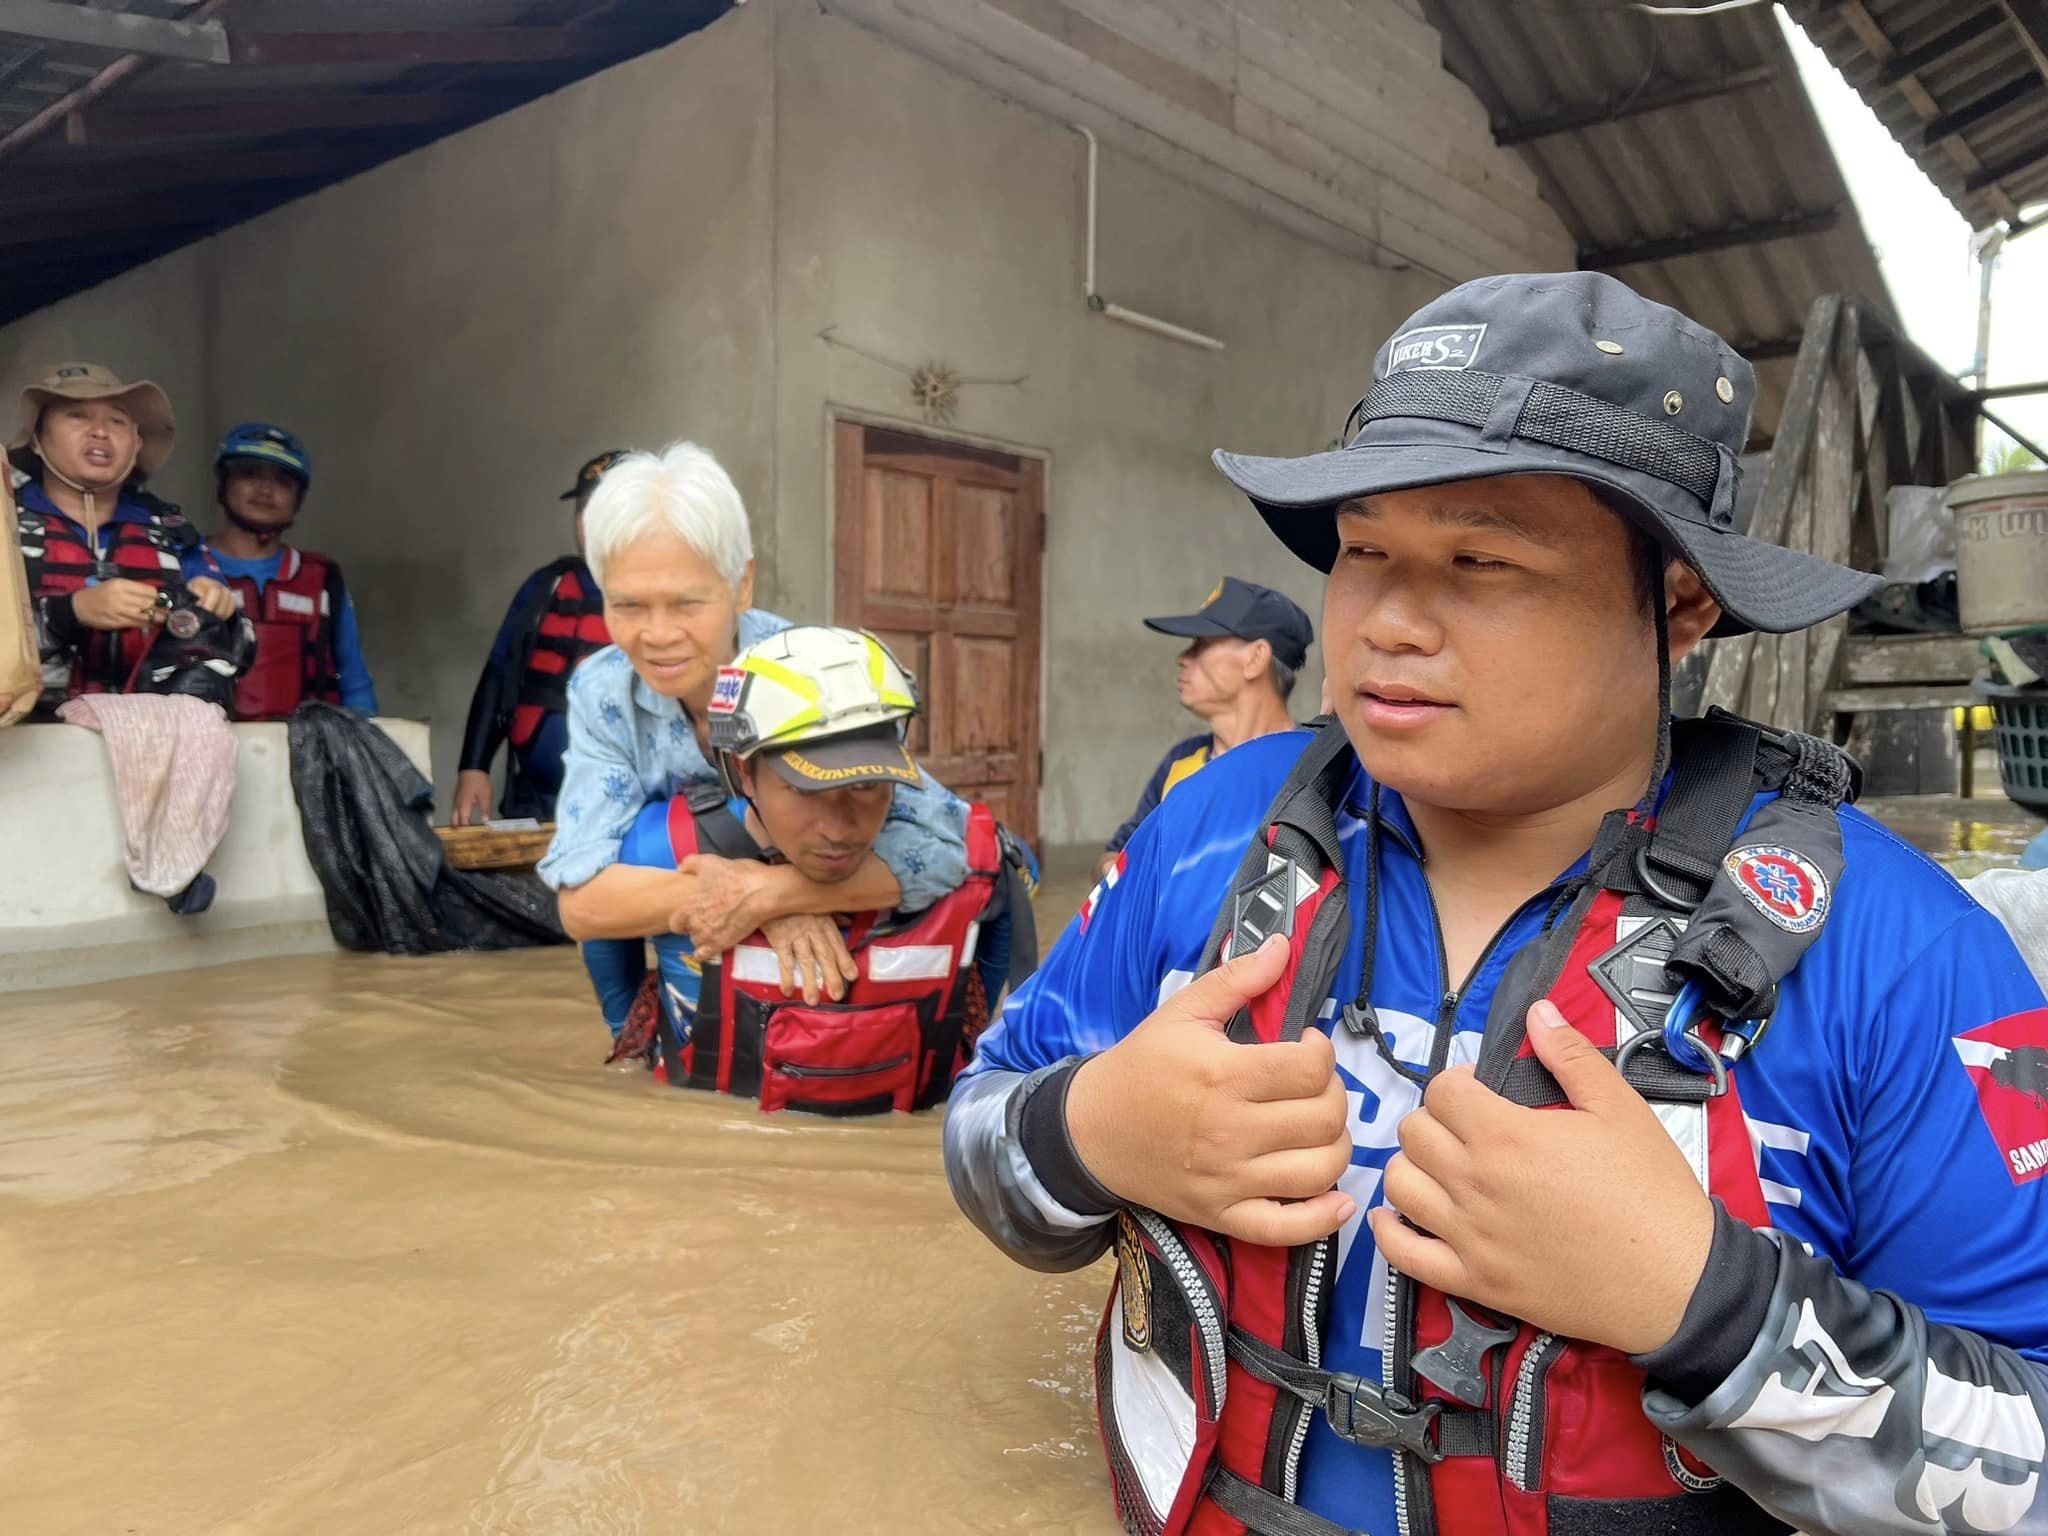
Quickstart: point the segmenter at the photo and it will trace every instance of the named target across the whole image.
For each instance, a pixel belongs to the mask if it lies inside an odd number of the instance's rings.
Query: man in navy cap
[[[1707,636],[1794,632],[1850,610],[1878,579],[1737,533],[1731,512],[1754,393],[1753,370],[1722,338],[1601,273],[1484,278],[1435,299],[1381,346],[1340,448],[1296,460],[1216,456],[1280,540],[1327,576],[1321,638],[1335,721],[1245,745],[1194,778],[1143,824],[1042,967],[1008,1002],[950,1099],[947,1172],[961,1207],[1008,1254],[1049,1271],[1116,1253],[1116,1293],[1094,1355],[1111,1486],[1127,1529],[1333,1536],[1348,1531],[1423,1533],[2048,1533],[2048,1106],[2014,1065],[2048,1056],[2048,1003],[2003,928],[1930,863],[1852,807],[1854,766],[1827,744],[1721,716],[1672,724],[1669,668]]]
[[[1205,723],[1205,729],[1171,746],[1147,781],[1131,817],[1113,834],[1097,867],[1097,878],[1108,869],[1140,824],[1173,789],[1214,758],[1247,741],[1295,727],[1287,706],[1314,637],[1310,617],[1283,592],[1226,576],[1195,613],[1144,619],[1147,628],[1191,641],[1177,658],[1177,687],[1181,704]]]
[[[514,594],[474,691],[464,734],[451,820],[455,825],[478,824],[490,818],[493,761],[501,745],[508,745],[505,789],[498,806],[501,816],[552,818],[568,743],[566,686],[580,662],[609,643],[602,594],[584,558],[583,514],[603,475],[627,450],[609,450],[586,461],[560,499],[573,502],[572,528],[576,550],[533,572]]]

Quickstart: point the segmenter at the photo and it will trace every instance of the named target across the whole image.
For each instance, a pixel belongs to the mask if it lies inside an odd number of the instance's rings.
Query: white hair
[[[659,455],[643,452],[628,453],[605,471],[584,511],[585,558],[600,589],[606,585],[606,569],[612,558],[637,540],[662,528],[672,533],[713,566],[730,587],[737,589],[754,554],[745,507],[730,477],[709,451],[687,440],[668,445]]]

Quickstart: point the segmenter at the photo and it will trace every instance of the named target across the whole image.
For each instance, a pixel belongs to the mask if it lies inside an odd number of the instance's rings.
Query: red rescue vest
[[[240,720],[285,719],[307,698],[339,704],[341,695],[334,644],[335,609],[343,590],[339,569],[328,556],[285,546],[276,575],[259,592],[256,581],[247,577],[226,578],[239,608],[254,626],[258,642],[254,662],[235,687],[234,714]]]
[[[1118,1275],[1096,1348],[1097,1401],[1118,1510],[1127,1530],[1165,1536],[1342,1536],[1339,1528],[1294,1504],[1300,1458],[1315,1411],[1343,1438],[1393,1453],[1402,1530],[1413,1536],[1549,1536],[1553,1529],[1693,1533],[1781,1532],[1785,1528],[1658,1432],[1640,1407],[1645,1375],[1614,1349],[1552,1335],[1389,1275],[1385,1383],[1330,1374],[1316,1364],[1336,1264],[1337,1238],[1290,1250],[1239,1242],[1137,1209],[1118,1215]],[[1598,1047],[1629,1041],[1624,1070],[1687,1153],[1704,1187],[1750,1225],[1768,1221],[1732,1067],[1694,1074],[1663,1053],[1664,964],[1673,952],[1726,984],[1739,969],[1766,1016],[1781,972],[1732,946],[1742,927],[1710,876],[1754,793],[1758,742],[1842,792],[1849,772],[1828,767],[1819,744],[1771,736],[1724,717],[1690,734],[1735,764],[1697,796],[1703,776],[1681,771],[1661,819],[1712,841],[1717,856],[1703,857],[1675,831],[1670,858],[1659,859],[1651,825],[1610,817],[1583,888],[1544,940],[1511,963],[1486,1025],[1479,1077],[1515,1103],[1561,1108],[1564,1095],[1532,1055],[1522,1021],[1535,997],[1546,996]],[[1297,1038],[1321,1008],[1350,934],[1329,794],[1349,781],[1350,756],[1333,728],[1309,750],[1247,858],[1210,950],[1219,961],[1279,930],[1293,935],[1288,974],[1231,1026],[1233,1037],[1249,1043]],[[1840,844],[1833,809],[1823,787],[1768,822],[1770,832],[1839,874]],[[1717,1027],[1702,1027],[1695,1038],[1738,1055]],[[1766,941],[1763,949],[1787,971],[1797,955]],[[1775,801],[1739,840],[1754,842]]]
[[[580,558],[557,562],[557,573],[528,648],[509,733],[513,746],[522,749],[530,743],[547,714],[567,712],[567,680],[581,660],[610,643],[601,594],[586,578],[586,568]]]
[[[1004,857],[996,821],[985,806],[971,805],[966,838],[968,877],[959,888],[901,926],[883,925],[871,913],[856,921],[847,940],[860,972],[842,1001],[811,1004],[782,994],[776,956],[758,933],[705,965],[698,1011],[682,1037],[665,1009],[657,1035],[658,1066],[670,1083],[757,1099],[764,1112],[790,1108],[835,1115],[917,1110],[944,1101],[986,1021],[986,1003],[974,962],[981,923],[997,893]],[[700,829],[685,798],[670,802],[670,832],[679,861],[700,849]]]
[[[17,510],[17,526],[32,598],[73,595],[94,579],[133,579],[159,588],[183,582],[181,552],[199,543],[199,535],[174,508],[152,514],[148,519],[122,518],[102,526],[111,529],[104,559],[96,555],[82,529],[63,516],[52,515],[22,507]],[[157,635],[155,628],[92,632],[68,668],[67,681],[44,696],[74,697],[82,693],[123,691]],[[59,658],[45,648],[46,679]]]

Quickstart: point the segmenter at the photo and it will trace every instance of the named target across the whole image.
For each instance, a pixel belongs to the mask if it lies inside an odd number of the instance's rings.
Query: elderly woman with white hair
[[[872,855],[849,881],[817,885],[791,866],[701,857],[689,861],[690,874],[621,864],[622,841],[645,804],[720,783],[708,753],[707,714],[717,675],[739,650],[789,626],[789,621],[753,607],[753,545],[742,498],[712,454],[692,443],[676,443],[659,454],[631,453],[607,469],[584,514],[585,554],[602,594],[612,644],[581,663],[569,684],[569,737],[555,835],[538,873],[559,892],[562,924],[579,940],[630,940],[633,973],[645,967],[637,943],[647,935],[687,929],[700,953],[718,953],[759,928],[787,961],[823,950],[814,919],[849,910],[922,909],[959,886],[966,877],[966,806],[926,774],[919,787],[899,789]],[[841,976],[810,974],[835,996],[854,972],[844,959]],[[586,953],[603,999],[603,949],[586,944]],[[625,1019],[606,1017],[615,1034]]]

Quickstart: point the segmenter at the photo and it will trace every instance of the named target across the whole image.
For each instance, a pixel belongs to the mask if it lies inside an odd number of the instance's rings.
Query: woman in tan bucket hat
[[[143,481],[169,457],[176,426],[169,399],[158,385],[145,381],[130,385],[98,364],[65,362],[22,391],[19,427],[8,454],[17,476],[17,525],[40,630],[44,680],[43,713],[78,693],[125,690],[167,609],[165,589],[182,584],[204,611],[223,618],[233,615],[234,603],[197,531],[174,508],[142,490]]]

